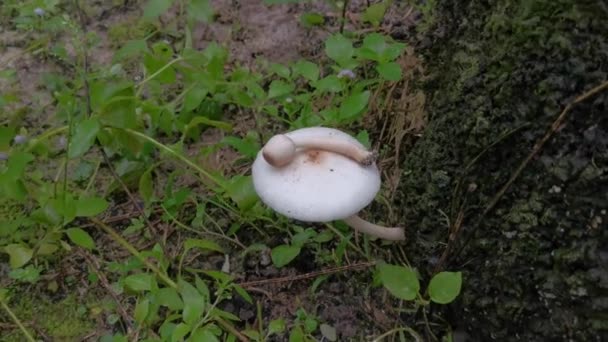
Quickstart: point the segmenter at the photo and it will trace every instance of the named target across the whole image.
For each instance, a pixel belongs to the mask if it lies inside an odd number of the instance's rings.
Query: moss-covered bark
[[[578,95],[608,79],[608,5],[604,1],[541,0],[460,1],[439,1],[434,29],[425,34],[425,58],[431,79],[426,85],[429,96],[429,124],[423,136],[403,162],[407,172],[402,184],[404,215],[409,223],[412,253],[426,259],[418,261],[431,272],[443,250],[448,231],[442,211],[455,223],[459,212],[465,213],[456,250],[464,245],[462,252],[449,258],[447,268],[464,272],[463,296],[450,307],[449,321],[477,340],[600,340],[608,337],[608,94],[604,92],[575,107],[565,123],[536,158],[534,158],[491,213],[482,219],[479,215],[564,107]],[[486,153],[474,161],[486,148]],[[501,140],[508,131],[513,133]]]

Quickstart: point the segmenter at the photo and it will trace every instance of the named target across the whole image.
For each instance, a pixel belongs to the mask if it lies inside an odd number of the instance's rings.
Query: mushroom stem
[[[354,215],[342,220],[354,229],[361,232],[387,240],[405,240],[405,236],[404,229],[399,227],[386,227],[377,225],[369,222],[361,218],[357,215]]]
[[[376,154],[360,147],[355,144],[338,139],[334,139],[326,137],[305,137],[291,138],[285,135],[281,134],[272,137],[266,144],[263,149],[263,156],[268,163],[276,167],[280,167],[289,164],[295,156],[295,152],[297,148],[312,149],[318,149],[338,153],[350,158],[365,166],[371,165],[375,160]]]

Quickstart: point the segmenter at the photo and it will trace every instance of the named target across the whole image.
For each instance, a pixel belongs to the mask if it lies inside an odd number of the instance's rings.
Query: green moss
[[[41,298],[23,297],[19,299],[14,299],[9,303],[16,316],[23,322],[35,322],[36,326],[54,341],[74,341],[79,339],[93,331],[96,326],[95,320],[91,317],[89,306],[96,300],[90,297],[85,304],[74,295],[71,295],[66,298],[55,303],[51,303],[47,298],[47,302]],[[16,328],[7,334],[1,337],[0,341],[19,341],[22,337],[21,332]],[[8,321],[3,316],[2,321]]]
[[[400,190],[403,195],[394,206],[402,208],[412,241],[407,248],[423,272],[430,272],[435,266],[431,261],[443,253],[446,236],[443,212],[455,223],[461,208],[466,213],[462,228],[461,254],[451,258],[447,268],[464,271],[463,293],[458,303],[445,313],[450,323],[469,332],[473,340],[594,340],[607,332],[601,330],[605,316],[592,309],[595,298],[605,296],[608,286],[603,274],[608,273],[607,216],[600,213],[608,204],[608,120],[605,114],[608,103],[606,92],[574,108],[567,122],[528,166],[490,214],[482,218],[478,216],[509,178],[566,104],[585,91],[608,79],[608,66],[605,62],[608,49],[608,8],[596,1],[544,0],[506,0],[484,2],[470,1],[440,1],[435,9],[435,27],[424,34],[426,69],[429,77],[424,86],[428,97],[429,123],[421,138],[403,160],[405,175]],[[498,137],[513,131],[504,141]],[[474,161],[470,170],[464,167]]]

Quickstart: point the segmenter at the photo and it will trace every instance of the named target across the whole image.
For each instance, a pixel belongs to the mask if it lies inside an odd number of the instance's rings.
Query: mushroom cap
[[[375,163],[368,166],[364,166],[350,158],[338,153],[321,150],[297,148],[295,157],[292,162],[285,166],[276,168],[267,163],[260,150],[252,167],[253,185],[262,202],[284,216],[306,222],[325,222],[343,219],[356,214],[373,200],[381,185],[380,174]],[[365,149],[355,138],[339,130],[325,127],[311,127],[297,130],[284,134],[291,138],[320,137],[342,139]]]

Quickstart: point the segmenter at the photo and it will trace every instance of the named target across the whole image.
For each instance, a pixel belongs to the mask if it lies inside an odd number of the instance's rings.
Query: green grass
[[[83,335],[105,331],[104,341],[139,340],[265,340],[272,335],[290,336],[292,341],[308,341],[331,333],[332,329],[301,309],[296,317],[263,317],[260,299],[239,286],[235,276],[248,257],[269,251],[273,266],[280,271],[294,266],[303,250],[311,253],[316,268],[342,266],[352,258],[379,262],[365,287],[388,290],[394,302],[403,300],[416,311],[433,303],[451,302],[460,290],[460,276],[441,275],[450,281],[435,283],[429,294],[422,292],[415,270],[403,259],[383,250],[383,242],[355,236],[341,221],[326,225],[300,226],[266,208],[256,195],[248,169],[265,140],[279,132],[317,125],[340,128],[370,146],[365,118],[384,107],[386,91],[402,80],[403,72],[399,61],[407,44],[375,31],[361,36],[353,32],[333,33],[324,41],[324,55],[318,60],[299,59],[282,65],[265,60],[252,70],[230,62],[229,50],[220,42],[212,42],[200,51],[192,48],[193,25],[209,25],[213,16],[206,0],[175,1],[179,15],[173,14],[170,0],[152,0],[138,4],[142,18],[114,25],[108,30],[106,46],[100,33],[83,26],[82,18],[101,9],[78,7],[74,1],[27,1],[22,4],[11,1],[1,4],[1,18],[26,40],[24,54],[49,67],[40,77],[42,87],[51,100],[43,109],[37,101],[26,102],[27,93],[15,81],[19,75],[10,68],[0,71],[11,91],[0,96],[0,151],[7,161],[0,161],[0,193],[3,231],[0,235],[1,260],[10,270],[0,284],[11,295],[3,299],[14,314],[11,325],[22,324],[32,334],[44,333],[56,340],[71,340]],[[45,304],[43,287],[70,293],[84,284],[105,294],[103,309],[98,297],[72,295],[56,304]],[[244,321],[222,307],[238,299],[256,308],[256,325]],[[225,273],[197,259],[230,256],[235,272]],[[83,267],[67,278],[50,281],[45,276],[66,272],[65,260],[78,257]],[[114,48],[111,65],[96,65],[93,57],[107,47]],[[210,164],[228,149],[236,155],[230,166]],[[216,135],[223,137],[213,144],[199,145],[201,138]],[[253,118],[242,134],[242,118]],[[170,16],[169,22],[158,20],[162,14]],[[315,281],[313,289],[326,280],[322,277]],[[10,337],[18,337],[19,330],[11,329]]]

